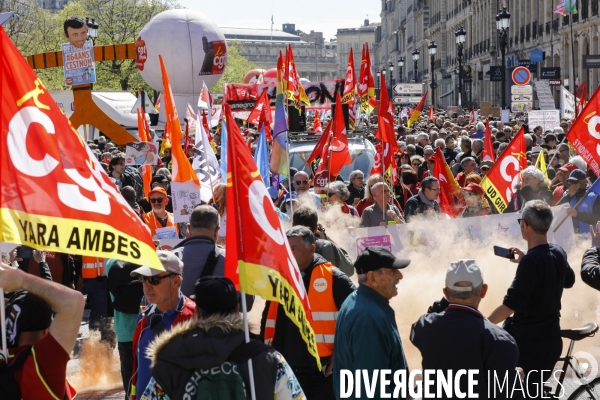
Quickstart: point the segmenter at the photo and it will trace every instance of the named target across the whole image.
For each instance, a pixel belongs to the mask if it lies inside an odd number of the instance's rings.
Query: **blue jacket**
[[[340,400],[340,369],[347,369],[353,372],[357,369],[364,369],[368,371],[371,378],[375,369],[392,369],[392,376],[395,371],[403,369],[407,370],[407,365],[399,332],[397,328],[394,311],[390,306],[387,300],[374,290],[367,286],[362,285],[345,300],[339,313],[336,325],[333,372],[335,395]],[[361,383],[360,397],[351,397],[356,399],[367,398],[364,387]],[[379,398],[380,390],[378,380],[374,398]],[[392,385],[388,387],[388,393],[393,392],[393,380]]]

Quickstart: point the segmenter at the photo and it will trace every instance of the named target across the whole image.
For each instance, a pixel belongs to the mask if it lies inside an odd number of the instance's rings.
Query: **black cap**
[[[359,254],[354,264],[354,266],[358,274],[364,274],[370,271],[375,271],[381,268],[400,269],[406,268],[412,260],[396,258],[388,249],[378,246],[372,246],[367,248]]]
[[[205,315],[218,314],[230,314],[236,311],[238,300],[235,287],[230,279],[218,276],[207,276],[199,279],[195,285],[195,298],[196,306],[203,311]]]
[[[152,179],[151,184],[156,182],[157,183],[169,183],[169,181],[167,177],[161,174],[157,175],[155,175]]]
[[[574,169],[576,170],[571,171],[569,176],[567,180],[569,182],[586,180],[586,173],[583,171],[579,169]]]

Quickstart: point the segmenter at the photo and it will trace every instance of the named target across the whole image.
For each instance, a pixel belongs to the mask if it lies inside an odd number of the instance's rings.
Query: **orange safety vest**
[[[105,259],[101,258],[86,256],[82,256],[82,278],[87,279],[93,279],[99,276],[104,276]]]
[[[155,215],[153,211],[144,214],[143,217],[144,222],[147,224],[151,231],[151,236],[156,236],[156,228],[163,228],[161,224],[157,220]],[[167,212],[167,219],[165,227],[169,227],[171,226],[175,227],[178,236],[179,234],[179,229],[177,224],[174,220],[174,217],[172,213]]]
[[[332,272],[333,264],[327,262],[314,267],[312,273],[309,288],[307,289],[309,302],[311,306],[312,321],[312,327],[314,331],[317,344],[318,353],[320,357],[327,357],[333,355],[335,328],[336,322],[338,315],[338,309],[335,303],[333,292],[333,276]],[[264,336],[264,340],[267,345],[271,345],[275,336],[275,329],[279,303],[271,301],[267,315]]]

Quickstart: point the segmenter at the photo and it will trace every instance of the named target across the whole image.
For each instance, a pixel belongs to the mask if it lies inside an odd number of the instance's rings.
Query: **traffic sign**
[[[514,102],[529,102],[533,101],[533,95],[517,94],[512,94],[511,97],[511,101]]]
[[[529,94],[529,95],[533,94],[533,87],[530,85],[515,85],[511,86],[511,94]]]
[[[432,82],[431,84],[430,82],[430,86],[432,89],[436,89],[438,86],[436,82]]]
[[[402,83],[394,86],[394,91],[396,94],[403,95],[421,95],[423,92],[423,84],[418,84]]]
[[[393,103],[395,104],[410,103],[419,103],[421,99],[421,97],[394,97],[393,99]]]
[[[531,111],[533,108],[533,103],[531,102],[511,102],[511,110],[512,112],[516,112]]]
[[[516,67],[512,73],[512,78],[513,82],[517,85],[525,85],[530,82],[531,77],[531,73],[528,68],[521,66],[517,67]]]
[[[560,79],[550,79],[548,80],[549,86],[561,86],[562,84],[562,80]]]

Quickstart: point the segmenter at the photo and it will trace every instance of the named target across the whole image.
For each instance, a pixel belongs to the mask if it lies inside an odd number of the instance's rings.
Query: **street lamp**
[[[86,25],[88,28],[88,36],[93,40],[91,41],[95,44],[94,42],[98,35],[98,30],[99,26],[95,23],[95,19],[91,19],[91,23],[89,17],[86,17]]]
[[[419,55],[419,51],[420,50],[416,49],[412,52],[412,58],[414,62],[414,81],[417,82],[418,74],[418,65]]]
[[[506,77],[505,56],[508,44],[508,31],[510,24],[510,18],[511,14],[507,10],[505,6],[496,16],[496,24],[498,32],[500,36],[500,42],[502,61],[502,105],[505,110],[507,108],[506,101]]]
[[[389,60],[389,65],[390,77],[389,82],[390,80],[390,90],[388,91],[388,95],[391,95],[392,91],[392,89],[395,83],[394,78],[393,72],[394,70],[394,64],[390,61]]]
[[[379,95],[381,86],[381,75],[379,70],[378,70],[376,75],[377,75],[378,84],[377,91],[377,99],[379,99]]]
[[[397,64],[399,68],[399,82],[400,84],[403,80],[403,74],[404,58],[399,56],[397,60]]]
[[[428,47],[429,55],[430,53],[431,73],[431,82],[432,98],[431,103],[434,108],[435,108],[435,80],[434,67],[435,57],[437,46],[433,40]]]
[[[465,42],[466,38],[466,33],[465,28],[461,26],[455,33],[457,47],[458,51],[457,56],[458,54],[459,72],[459,98],[458,96],[459,106],[463,105],[462,104],[462,66],[463,46]]]

